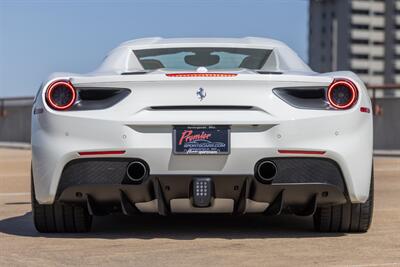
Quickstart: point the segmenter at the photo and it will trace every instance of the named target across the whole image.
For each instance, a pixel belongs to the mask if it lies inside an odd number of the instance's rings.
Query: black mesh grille
[[[61,179],[59,184],[58,191],[61,192],[66,188],[71,185],[94,184],[121,184],[124,179],[126,175],[126,168],[129,163],[133,159],[127,159],[104,158],[100,159],[84,159],[74,160],[68,163],[65,167],[62,173]]]
[[[340,188],[344,188],[344,184],[343,179],[340,168],[333,160],[316,158],[276,158],[272,159],[268,159],[275,163],[277,167],[277,173],[274,178],[273,183],[323,183],[335,185]]]
[[[98,158],[94,159],[80,159],[74,160],[68,163],[63,170],[58,189],[58,194],[68,187],[74,185],[103,184],[124,184],[126,180],[126,168],[129,163],[136,159],[128,158]],[[334,185],[345,190],[343,178],[340,168],[333,160],[317,158],[269,158],[264,160],[269,160],[275,163],[277,167],[277,173],[273,180],[273,184],[290,183],[321,183]]]

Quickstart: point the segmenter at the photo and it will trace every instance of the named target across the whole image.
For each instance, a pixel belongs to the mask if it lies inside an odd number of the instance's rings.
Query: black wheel
[[[367,232],[371,224],[372,220],[373,213],[374,193],[374,177],[372,171],[371,180],[370,191],[368,200],[364,203],[360,204],[356,204],[348,203],[341,205],[326,207],[318,208],[314,216],[314,226],[316,230],[323,232],[351,232],[355,233],[360,232]]]
[[[33,180],[33,176],[32,175],[31,184],[31,199],[33,218],[35,227],[39,232],[44,233],[60,233],[67,232],[71,233],[86,232],[90,231],[92,220],[92,216],[88,214],[87,208],[79,206],[68,205],[68,204],[55,203],[51,205],[43,205],[38,203],[36,199]]]

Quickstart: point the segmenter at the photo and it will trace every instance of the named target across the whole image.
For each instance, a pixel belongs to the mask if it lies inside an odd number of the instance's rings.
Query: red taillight
[[[46,92],[46,99],[47,103],[52,109],[59,110],[66,110],[72,106],[75,102],[76,98],[76,93],[75,89],[72,84],[68,81],[56,81],[49,85],[49,86]]]
[[[170,73],[165,75],[168,77],[232,77],[237,76],[237,74],[233,73]]]
[[[337,109],[347,109],[354,105],[357,100],[358,96],[358,92],[357,88],[354,83],[348,80],[344,79],[335,79],[329,87],[327,93],[327,97],[330,105]]]
[[[116,151],[90,151],[78,152],[79,155],[82,156],[100,155],[116,155],[125,154],[126,151],[124,150],[120,150]]]
[[[279,153],[284,154],[298,154],[315,155],[322,155],[326,153],[325,151],[321,151],[307,150],[278,150]]]

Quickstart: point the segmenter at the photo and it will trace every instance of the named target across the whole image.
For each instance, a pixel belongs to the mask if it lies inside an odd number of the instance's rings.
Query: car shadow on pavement
[[[311,217],[282,216],[269,217],[260,215],[233,216],[231,215],[173,215],[165,217],[156,215],[141,215],[129,217],[121,215],[113,215],[101,217],[94,217],[92,231],[88,233],[70,234],[43,234],[36,231],[33,225],[33,220],[31,211],[23,215],[0,220],[0,233],[19,236],[55,238],[89,238],[112,239],[134,238],[143,239],[165,238],[177,240],[190,240],[202,238],[242,239],[251,238],[310,238],[334,236],[343,236],[343,233],[320,233],[314,231]]]

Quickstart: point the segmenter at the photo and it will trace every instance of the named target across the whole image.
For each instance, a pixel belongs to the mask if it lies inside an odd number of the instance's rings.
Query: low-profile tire
[[[92,216],[88,212],[86,207],[79,206],[75,206],[67,204],[56,203],[48,205],[39,204],[36,199],[33,178],[31,180],[31,200],[33,217],[34,225],[38,232],[45,233],[63,233],[67,232],[72,233],[86,232],[90,231],[92,220]]]
[[[323,232],[349,232],[356,233],[367,232],[372,222],[374,198],[374,177],[372,171],[369,197],[365,203],[357,204],[353,204],[349,202],[345,204],[335,206],[325,207],[318,208],[314,216],[314,226],[316,230]]]

